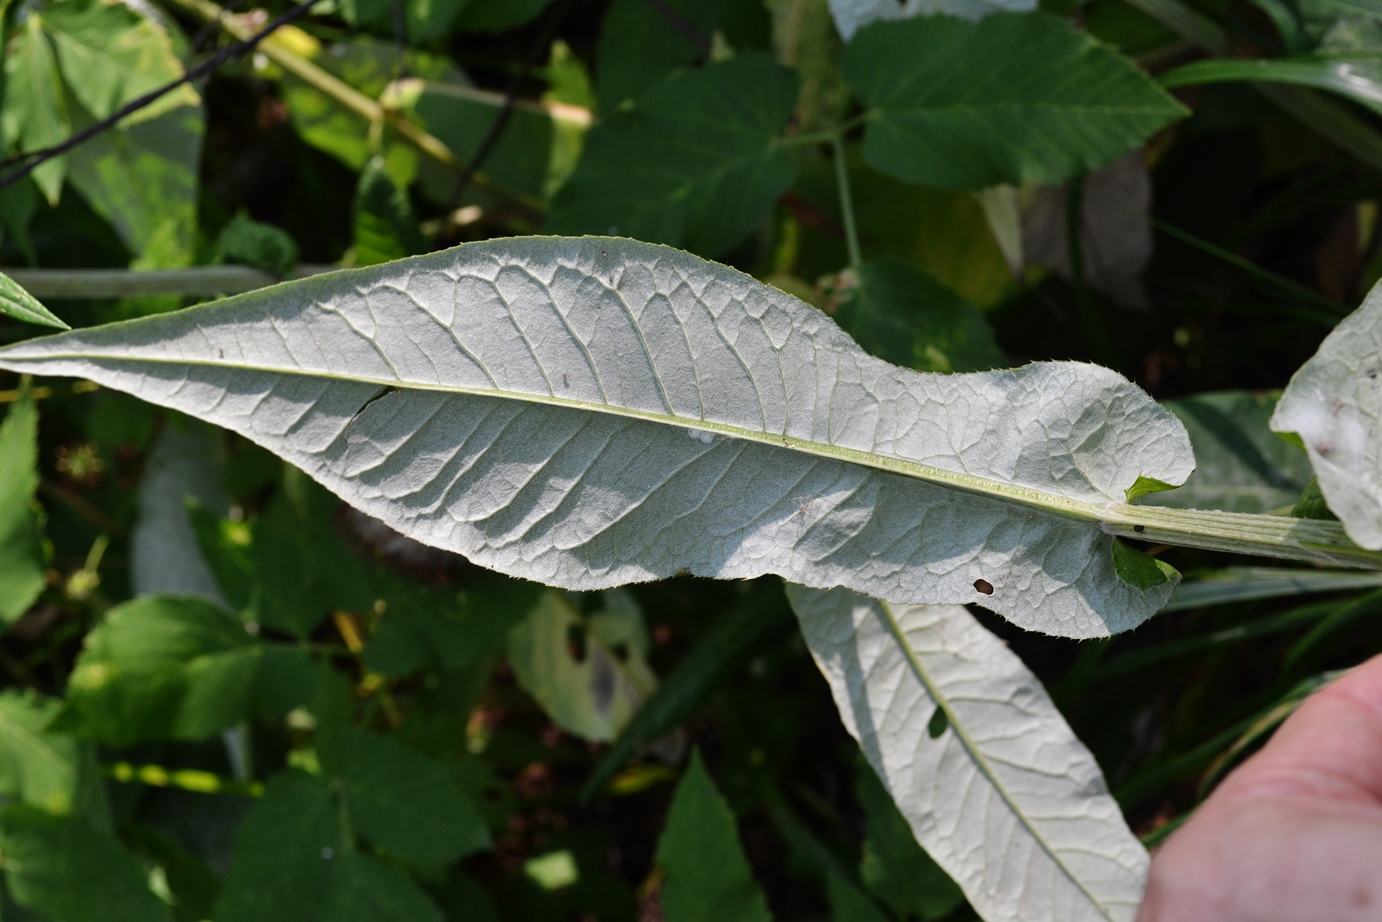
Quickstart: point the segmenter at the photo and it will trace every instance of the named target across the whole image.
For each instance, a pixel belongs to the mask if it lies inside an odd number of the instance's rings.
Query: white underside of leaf
[[[1374,288],[1361,307],[1346,319],[1325,339],[1317,353],[1292,377],[1269,423],[1274,432],[1296,433],[1303,442],[1329,509],[1340,519],[1349,537],[1361,547],[1375,550],[1382,549],[1382,288]]]
[[[1031,629],[1082,637],[1104,635],[1140,624],[1167,600],[1171,583],[1141,591],[1117,579],[1107,537],[1094,520],[1140,477],[1182,483],[1194,465],[1183,426],[1136,387],[1110,370],[1074,363],[1038,363],[1017,370],[953,376],[917,374],[869,357],[820,311],[739,273],[669,248],[611,239],[516,238],[280,285],[203,308],[32,341],[0,351],[0,368],[82,376],[233,429],[299,466],[349,502],[417,540],[464,554],[485,567],[571,589],[596,589],[688,571],[705,577],[746,578],[771,573],[820,588],[842,585],[895,602],[980,602]]]
[[[1143,894],[1148,855],[1128,828],[1090,753],[1076,738],[1037,679],[1008,648],[960,606],[889,606],[844,590],[818,591],[792,586],[787,590],[814,658],[829,683],[844,722],[910,824],[920,844],[959,885],[978,914],[988,922],[1073,922],[1132,919]],[[927,726],[939,706],[948,716],[948,728],[933,740]]]
[[[946,14],[977,21],[990,13],[1007,10],[1017,12],[1029,11],[1037,8],[1036,0],[903,0],[829,0],[829,6],[837,28],[843,38],[848,41],[858,29],[874,21],[902,19],[920,15]]]

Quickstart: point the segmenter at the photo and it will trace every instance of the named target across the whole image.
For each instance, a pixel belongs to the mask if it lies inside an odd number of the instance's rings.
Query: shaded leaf
[[[0,427],[0,623],[7,627],[19,619],[37,599],[46,584],[46,557],[43,546],[40,515],[34,504],[34,495],[38,484],[37,453],[38,414],[33,402],[26,396],[12,405]]]
[[[0,791],[18,801],[57,815],[73,813],[84,815],[94,807],[99,815],[101,791],[96,776],[94,754],[87,744],[71,736],[48,728],[61,707],[61,701],[10,688],[0,694]]]
[[[667,874],[661,890],[661,906],[667,922],[769,922],[771,916],[761,890],[750,869],[738,837],[735,818],[706,771],[700,754],[695,752],[675,792],[656,854],[656,864]]]
[[[455,28],[464,31],[497,32],[516,28],[532,20],[551,4],[554,0],[469,0],[455,21]]]
[[[942,918],[964,902],[963,893],[918,843],[907,821],[871,767],[864,765],[858,770],[855,789],[865,817],[865,834],[860,863],[860,875],[866,888],[903,918],[915,915],[924,920]],[[932,733],[928,725],[928,737],[935,739],[942,734]],[[938,707],[934,713],[944,716],[946,711]]]
[[[628,594],[617,590],[606,592],[602,611],[585,618],[564,592],[546,591],[525,620],[509,632],[507,656],[521,687],[535,698],[552,720],[564,729],[586,739],[605,742],[613,740],[657,684],[646,658],[649,642],[639,608]]]
[[[1106,789],[1096,761],[1070,730],[1040,683],[1007,647],[958,606],[891,606],[845,590],[818,591],[789,586],[789,595],[814,658],[830,684],[844,722],[912,828],[917,839],[960,888],[984,920],[1132,920],[1143,894],[1148,858]],[[926,724],[938,706],[947,712],[948,729],[933,740]]]
[[[247,264],[282,277],[288,275],[298,261],[298,247],[293,238],[281,228],[254,220],[243,212],[238,212],[221,231],[217,239],[217,248],[225,261]]]
[[[301,280],[179,313],[33,340],[0,350],[0,367],[42,374],[77,374],[232,428],[300,466],[362,510],[409,536],[509,574],[575,589],[593,589],[685,571],[737,579],[770,572],[821,586],[846,585],[882,598],[978,602],[1028,627],[1075,636],[1098,636],[1135,626],[1166,601],[1172,584],[1140,590],[1118,579],[1110,539],[1098,525],[1136,484],[1181,482],[1194,464],[1183,427],[1117,373],[1085,364],[1049,363],[985,374],[929,376],[892,367],[867,355],[817,310],[745,276],[667,248],[607,239],[512,238],[379,266]]]
[[[1320,89],[1346,97],[1376,112],[1382,112],[1382,55],[1375,53],[1323,53],[1284,58],[1260,59],[1223,58],[1186,64],[1158,76],[1158,81],[1167,88],[1229,82],[1252,82],[1283,83]]]
[[[552,234],[613,234],[682,246],[710,257],[736,244],[766,217],[778,197],[791,184],[795,172],[789,152],[777,143],[797,101],[797,77],[761,53],[746,53],[699,70],[677,73],[639,97],[633,108],[611,113],[590,131],[577,169],[556,196],[547,225]]]
[[[332,886],[329,900],[321,917],[324,922],[439,922],[444,922],[441,912],[410,878],[399,871],[352,851],[346,851],[332,863]]]
[[[716,17],[721,0],[665,0],[665,4],[681,21],[682,29],[654,5],[642,0],[614,0],[605,15],[597,51],[597,86],[600,109],[607,115],[613,114],[625,100],[635,98],[675,69],[706,55],[706,49],[687,33],[686,26],[708,41],[714,32]]]
[[[69,325],[54,315],[26,290],[4,274],[0,272],[0,313],[31,323],[63,329],[70,329]]]
[[[384,158],[376,157],[369,162],[361,174],[354,201],[354,238],[353,253],[356,266],[371,266],[423,252],[425,244],[406,192],[395,184],[386,173]]]
[[[1350,538],[1363,548],[1382,549],[1382,431],[1382,322],[1382,287],[1374,287],[1361,307],[1341,322],[1326,338],[1314,356],[1293,376],[1269,422],[1273,432],[1294,434],[1304,446],[1329,509],[1337,515]]]
[[[249,634],[240,622],[212,603],[193,597],[147,596],[114,608],[87,636],[70,680],[64,724],[113,746],[160,739],[200,740],[263,711],[283,713],[302,703],[310,692],[311,663],[304,649],[265,644]]]
[[[933,372],[961,372],[987,370],[1007,364],[985,319],[975,308],[921,269],[892,258],[865,262],[846,286],[835,319],[861,346],[876,356],[897,365]]]
[[[4,854],[4,872],[7,889],[18,904],[38,911],[53,922],[157,922],[171,919],[170,909],[150,890],[141,864],[114,839],[74,819],[54,816],[31,807],[12,805],[0,810],[0,847]]]
[[[350,729],[320,751],[324,769],[341,781],[341,792],[355,830],[395,857],[420,865],[440,866],[491,844],[483,820],[472,803],[441,766],[387,737]]]
[[[1072,28],[1066,20],[1041,13],[1019,14],[998,13],[974,24],[943,15],[877,23],[861,30],[845,49],[841,64],[845,79],[867,106],[864,154],[871,164],[906,181],[956,188],[980,188],[1002,183],[1055,182],[1109,164],[1186,111],[1126,58]]]
[[[1375,588],[1382,584],[1382,574],[1340,570],[1302,570],[1286,568],[1251,567],[1231,567],[1205,574],[1179,584],[1166,612],[1245,601],[1298,596],[1316,593]]]

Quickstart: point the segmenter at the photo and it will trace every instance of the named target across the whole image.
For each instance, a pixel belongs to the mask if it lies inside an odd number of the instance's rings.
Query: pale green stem
[[[244,265],[215,265],[163,270],[95,269],[15,269],[6,271],[10,278],[39,300],[99,300],[162,295],[203,296],[236,294],[270,286],[282,280],[272,274]],[[335,266],[301,265],[292,273],[292,277],[299,278],[334,270]]]
[[[843,142],[837,133],[831,140],[833,148],[838,189],[850,267],[856,269],[862,264],[862,259],[856,224],[852,194]]]

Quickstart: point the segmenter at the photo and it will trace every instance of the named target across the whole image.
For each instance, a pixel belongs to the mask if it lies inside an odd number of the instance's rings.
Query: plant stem
[[[7,269],[8,276],[38,299],[95,300],[160,295],[210,296],[235,294],[270,286],[283,280],[271,274],[249,266],[235,265],[214,265],[165,270],[93,269]],[[293,279],[335,270],[334,266],[300,265],[292,274]]]
[[[157,765],[134,765],[128,762],[118,762],[101,767],[102,774],[119,782],[136,782],[157,787],[173,787],[200,793],[213,794],[236,794],[258,798],[263,792],[263,783],[226,779],[207,771],[184,769],[170,769]]]
[[[831,140],[833,146],[838,189],[850,267],[856,269],[862,264],[862,259],[857,230],[851,188],[845,156],[843,141],[837,133]]]

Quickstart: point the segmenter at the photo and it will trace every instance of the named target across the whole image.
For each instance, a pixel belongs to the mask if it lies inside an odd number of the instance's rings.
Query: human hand
[[[1154,855],[1146,895],[1136,922],[1354,922],[1382,920],[1382,656],[1377,656],[1312,696],[1282,725],[1267,745],[1228,777],[1184,826]]]

